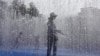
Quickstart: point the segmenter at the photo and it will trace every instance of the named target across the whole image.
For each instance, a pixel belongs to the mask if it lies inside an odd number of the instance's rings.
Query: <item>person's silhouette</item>
[[[23,33],[21,32],[19,32],[18,36],[16,38],[14,47],[17,48],[18,48],[20,44],[19,41],[21,38]]]
[[[48,23],[47,24],[48,28],[47,37],[48,42],[47,43],[47,56],[50,56],[51,54],[51,50],[53,47],[53,56],[56,56],[57,47],[57,43],[58,37],[57,36],[57,32],[60,33],[61,31],[56,29],[56,27],[53,21],[54,21],[57,16],[53,11],[50,15],[50,17],[48,19]]]

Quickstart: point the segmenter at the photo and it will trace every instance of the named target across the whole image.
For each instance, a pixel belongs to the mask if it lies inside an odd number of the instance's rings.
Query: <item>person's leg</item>
[[[47,56],[50,56],[51,54],[51,52],[53,41],[50,40],[52,39],[48,39],[47,48]]]
[[[54,40],[53,45],[53,56],[56,56],[57,48],[57,41]]]

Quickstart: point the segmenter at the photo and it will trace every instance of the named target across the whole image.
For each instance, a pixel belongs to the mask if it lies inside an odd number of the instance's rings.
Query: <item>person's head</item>
[[[51,11],[49,20],[50,20],[54,21],[52,20],[56,19],[57,15],[53,12],[52,13]]]

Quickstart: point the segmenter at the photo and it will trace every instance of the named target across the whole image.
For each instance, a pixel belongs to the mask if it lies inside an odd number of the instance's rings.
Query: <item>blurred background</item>
[[[100,24],[100,1],[98,0],[0,0],[0,49],[15,49],[17,45],[17,48],[32,48],[36,49],[41,48],[46,48],[47,42],[47,23],[50,12],[55,12],[58,16],[56,20],[55,19],[55,23],[57,27],[57,29],[62,30],[62,31],[65,35],[64,36],[59,34],[57,34],[58,38],[59,38],[58,43],[58,48],[70,49],[75,50],[84,50],[95,51],[99,50],[100,52],[100,28],[99,30]],[[22,34],[19,33],[22,32]]]

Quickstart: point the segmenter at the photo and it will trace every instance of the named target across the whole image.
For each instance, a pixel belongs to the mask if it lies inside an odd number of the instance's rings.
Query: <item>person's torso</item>
[[[51,36],[56,35],[56,27],[54,23],[52,22],[48,22],[47,26],[48,24],[48,35],[53,35]]]

